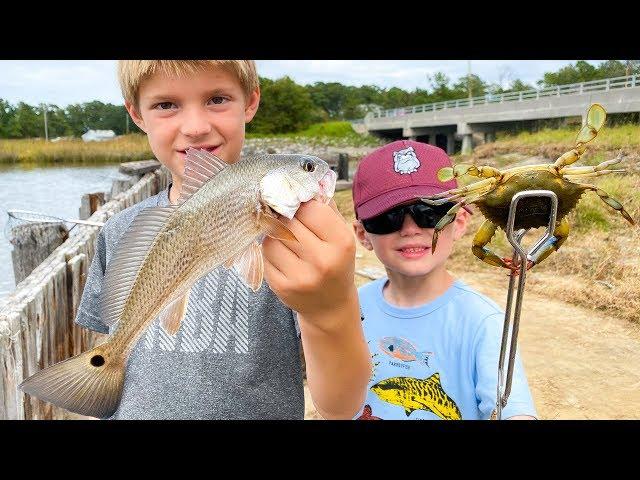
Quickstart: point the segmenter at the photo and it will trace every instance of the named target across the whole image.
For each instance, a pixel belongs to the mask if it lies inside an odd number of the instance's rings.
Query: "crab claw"
[[[511,276],[518,276],[520,271],[520,266],[519,264],[515,264],[511,258],[505,258],[503,257],[502,259],[507,266],[511,271],[508,275]],[[527,261],[527,265],[526,269],[527,271],[532,268],[535,264],[536,263],[529,259]]]

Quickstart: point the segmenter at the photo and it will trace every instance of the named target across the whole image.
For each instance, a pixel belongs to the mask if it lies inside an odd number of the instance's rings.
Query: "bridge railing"
[[[537,99],[550,96],[576,95],[598,91],[607,91],[615,89],[633,87],[640,87],[640,75],[623,76],[578,83],[553,86],[540,89],[535,89],[497,94],[486,94],[481,96],[410,106],[395,108],[369,114],[367,118],[393,117],[426,112],[457,108],[467,108],[487,104]]]

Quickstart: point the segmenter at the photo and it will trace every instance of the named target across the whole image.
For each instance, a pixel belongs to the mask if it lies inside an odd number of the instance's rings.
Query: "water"
[[[112,180],[121,176],[118,171],[118,164],[113,165],[87,166],[39,166],[26,168],[22,166],[0,166],[0,300],[13,291],[15,286],[11,253],[12,246],[5,233],[5,228],[8,218],[6,210],[13,209],[29,210],[65,218],[78,218],[82,194],[101,191],[108,192],[111,188]]]

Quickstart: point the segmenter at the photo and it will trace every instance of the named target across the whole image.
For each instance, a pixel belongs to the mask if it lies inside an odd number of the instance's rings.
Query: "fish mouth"
[[[319,190],[316,196],[318,199],[324,203],[328,203],[333,197],[335,193],[336,182],[337,180],[337,175],[335,171],[329,169],[319,181]]]

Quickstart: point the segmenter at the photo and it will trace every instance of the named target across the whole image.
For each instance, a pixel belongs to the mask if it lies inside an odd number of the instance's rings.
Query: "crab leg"
[[[601,163],[595,166],[573,167],[565,167],[560,169],[559,173],[563,175],[581,175],[604,171],[609,172],[622,172],[625,170],[609,170],[611,171],[604,170],[609,166],[617,164],[621,162],[623,158],[622,155],[618,155],[616,158]]]
[[[558,170],[579,160],[586,150],[586,144],[590,142],[595,138],[602,127],[606,118],[606,112],[602,105],[597,104],[593,104],[589,109],[587,113],[587,122],[577,134],[575,148],[565,153],[557,159],[553,166]]]
[[[475,256],[484,262],[494,266],[510,268],[508,264],[503,259],[487,248],[485,246],[490,242],[496,231],[497,226],[488,220],[485,220],[474,237],[472,245],[472,250]]]
[[[480,190],[489,190],[493,188],[497,182],[497,178],[491,178],[479,181],[464,187],[448,190],[448,191],[422,198],[422,199],[426,204],[430,201],[447,197],[447,200],[454,197],[459,198],[469,193],[476,193]]]
[[[594,185],[579,183],[575,184],[581,186],[586,190],[590,190],[595,191],[602,200],[608,205],[614,209],[620,212],[625,219],[633,225],[636,224],[632,218],[627,211],[626,211],[621,203],[612,197],[611,197],[603,190]]]
[[[432,254],[435,253],[439,232],[444,229],[447,225],[451,223],[455,220],[458,210],[467,204],[472,203],[479,199],[483,196],[489,192],[484,192],[484,193],[465,199],[457,203],[452,207],[448,211],[436,225],[434,229],[432,240]]]
[[[552,236],[530,256],[531,266],[541,263],[545,259],[552,253],[559,249],[569,235],[569,223],[566,217],[557,223]]]
[[[557,170],[559,170],[566,166],[574,163],[579,160],[586,150],[586,145],[581,145],[565,153],[557,159],[553,165]]]
[[[621,169],[610,170],[605,170],[600,171],[596,172],[590,173],[570,174],[566,174],[562,176],[569,181],[580,180],[596,177],[603,175],[606,175],[612,173],[623,173],[627,170]]]

